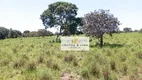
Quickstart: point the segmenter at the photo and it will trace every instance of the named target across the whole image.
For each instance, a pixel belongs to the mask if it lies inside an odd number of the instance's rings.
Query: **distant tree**
[[[45,29],[38,29],[37,34],[39,36],[46,36],[47,30]]]
[[[127,27],[126,27],[122,29],[124,30],[122,31],[127,32],[132,32],[132,29]]]
[[[29,33],[29,37],[38,37],[38,35],[36,31],[32,31]]]
[[[45,29],[40,29],[37,31],[37,35],[40,36],[52,36],[54,34],[52,32],[48,31]]]
[[[139,33],[142,33],[142,27],[139,31]]]
[[[18,37],[22,37],[22,32],[18,30],[14,30],[16,33]]]
[[[139,30],[134,30],[134,32],[139,32]]]
[[[90,36],[96,36],[100,42],[100,46],[102,49],[103,43],[103,35],[106,33],[112,34],[114,32],[118,30],[118,25],[120,25],[120,24],[117,18],[112,15],[114,14],[110,14],[109,11],[110,10],[106,10],[100,9],[101,10],[96,10],[93,12],[86,14],[83,21],[84,22],[83,31],[85,33],[89,35]]]
[[[14,31],[11,29],[10,29],[8,34],[8,38],[14,38]]]
[[[29,32],[29,30],[25,30],[23,33],[23,37],[29,37],[30,30]]]
[[[28,30],[26,30],[22,33],[30,33],[30,31]]]
[[[117,33],[124,33],[122,32],[124,31],[119,29]]]
[[[8,29],[4,27],[0,27],[0,39],[4,39],[8,37],[9,29]]]
[[[63,31],[66,32],[74,33],[74,30],[77,28],[75,28],[77,23],[77,19],[78,20],[80,19],[76,18],[77,12],[78,9],[76,5],[71,3],[65,2],[56,2],[54,3],[53,3],[49,5],[47,10],[46,10],[40,15],[41,21],[42,19],[43,24],[45,27],[45,29],[54,27],[58,27],[59,26],[60,28],[59,33],[56,38],[56,41],[58,41],[58,37],[62,34]]]
[[[18,30],[16,30],[10,29],[8,34],[8,38],[15,38],[23,36],[22,35],[22,33]]]
[[[47,31],[47,36],[53,36],[53,33],[51,31]]]

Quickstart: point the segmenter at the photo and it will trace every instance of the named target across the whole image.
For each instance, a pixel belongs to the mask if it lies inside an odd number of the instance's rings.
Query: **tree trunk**
[[[56,42],[58,42],[58,39],[61,34],[61,28],[60,26],[60,31],[58,35],[57,33]]]
[[[103,46],[103,35],[101,35],[100,38],[100,48],[104,47]]]

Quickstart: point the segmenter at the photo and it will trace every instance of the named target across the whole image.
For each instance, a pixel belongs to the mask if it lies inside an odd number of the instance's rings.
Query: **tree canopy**
[[[103,35],[106,33],[110,33],[110,34],[118,30],[118,28],[119,30],[118,25],[120,25],[120,23],[116,17],[114,17],[114,15],[110,13],[109,14],[109,10],[105,10],[101,9],[100,10],[96,10],[93,12],[86,14],[83,20],[84,25],[83,28],[83,32],[90,35],[91,36],[95,36],[99,39],[100,43],[100,47],[104,46],[103,45]]]
[[[47,8],[40,16],[41,21],[42,19],[43,24],[45,27],[45,29],[55,27],[59,27],[60,25],[60,30],[59,35],[57,35],[56,41],[58,38],[60,34],[61,36],[61,34],[63,31],[67,31],[67,32],[69,31],[71,33],[76,33],[73,31],[76,31],[76,28],[78,24],[78,22],[81,22],[78,20],[82,20],[78,18],[76,18],[76,17],[78,9],[76,5],[71,3],[65,2],[56,2],[51,4],[48,6],[48,10]]]

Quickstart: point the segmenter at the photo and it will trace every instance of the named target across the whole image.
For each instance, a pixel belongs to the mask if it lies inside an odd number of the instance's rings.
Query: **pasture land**
[[[136,80],[142,80],[142,34],[138,33],[123,33],[119,34],[113,34],[113,38],[108,35],[104,35],[104,46],[101,50],[99,47],[97,39],[93,38],[90,38],[90,51],[61,51],[60,48],[60,43],[53,43],[52,40],[55,39],[55,36],[49,37],[42,37],[22,38],[10,39],[0,40],[0,80],[61,80],[69,78],[73,78],[70,80],[76,80],[80,79],[87,80]]]

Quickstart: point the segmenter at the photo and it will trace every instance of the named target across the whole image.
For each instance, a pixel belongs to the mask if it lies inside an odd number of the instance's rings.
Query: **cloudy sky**
[[[95,10],[102,9],[110,10],[110,13],[114,14],[115,17],[118,17],[119,21],[123,24],[120,26],[119,26],[121,30],[125,27],[131,27],[133,30],[142,28],[142,4],[141,6],[142,2],[141,0],[0,0],[0,26],[2,26],[8,28],[16,29],[22,31],[27,30],[34,31],[44,28],[44,27],[40,19],[40,16],[45,9],[47,9],[49,4],[58,1],[63,1],[70,2],[77,5],[78,9],[79,8],[77,17],[78,16],[82,16],[82,17],[87,13]],[[55,29],[49,29],[54,32],[57,30]]]

